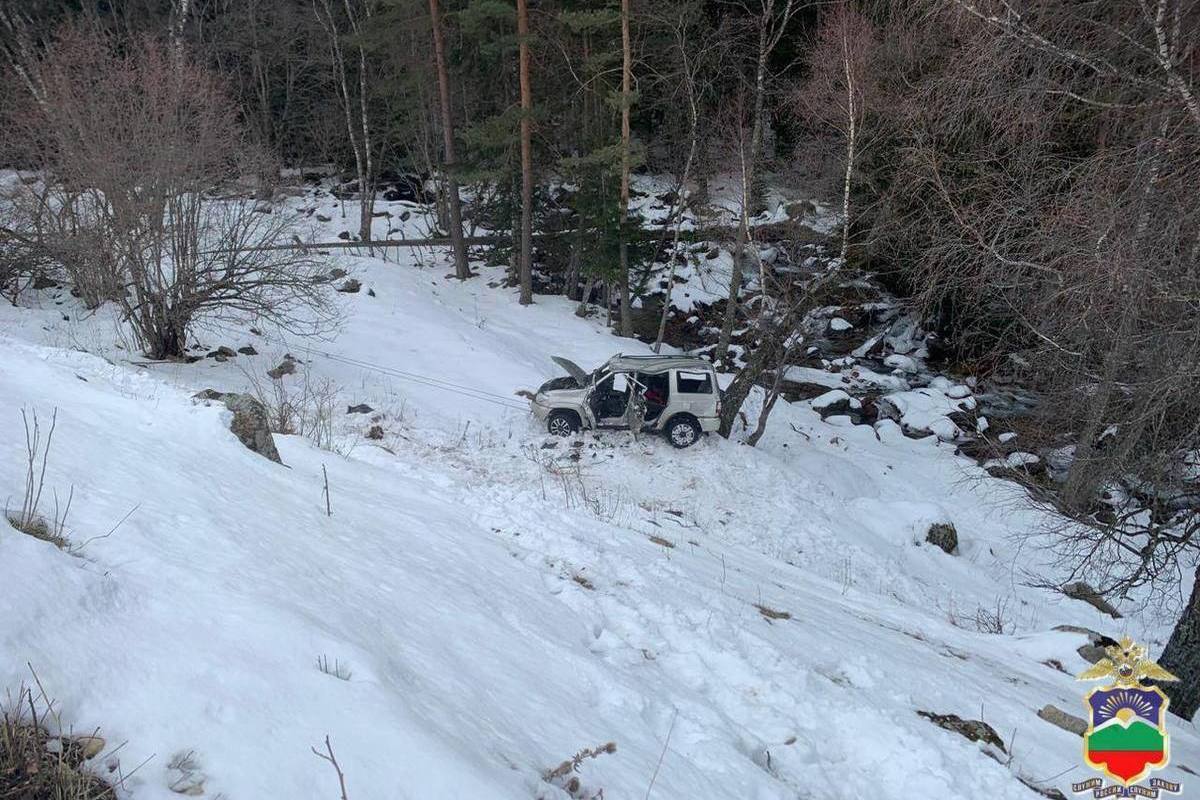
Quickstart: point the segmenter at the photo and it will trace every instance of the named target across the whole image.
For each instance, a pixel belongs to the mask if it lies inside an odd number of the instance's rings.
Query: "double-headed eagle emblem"
[[[1171,682],[1179,679],[1147,657],[1147,648],[1135,643],[1127,635],[1118,644],[1109,646],[1105,650],[1107,657],[1102,658],[1093,666],[1079,675],[1078,680],[1098,680],[1112,678],[1116,687],[1125,688],[1139,687],[1141,679],[1149,679]]]
[[[1080,793],[1090,790],[1095,800],[1113,796],[1159,798],[1160,792],[1180,793],[1180,784],[1149,775],[1166,767],[1169,761],[1169,736],[1166,726],[1166,712],[1170,699],[1158,686],[1142,685],[1141,680],[1178,681],[1176,677],[1148,657],[1147,649],[1126,636],[1118,643],[1105,648],[1106,656],[1077,677],[1081,680],[1104,680],[1109,684],[1092,689],[1083,700],[1088,712],[1088,727],[1084,734],[1083,756],[1086,765],[1116,782],[1115,786],[1105,787],[1099,777],[1072,784],[1073,792]],[[1135,784],[1147,779],[1150,785],[1133,788]]]

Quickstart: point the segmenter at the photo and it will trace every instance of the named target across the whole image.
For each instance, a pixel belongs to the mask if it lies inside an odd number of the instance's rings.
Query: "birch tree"
[[[796,0],[758,0],[758,4],[752,8],[757,44],[755,52],[751,90],[752,99],[751,128],[748,144],[739,146],[739,164],[741,192],[732,258],[732,266],[722,327],[715,353],[716,360],[721,364],[725,362],[740,303],[740,295],[743,278],[745,250],[751,235],[750,218],[766,121],[765,114],[769,58],[787,32],[794,15],[810,5]]]
[[[354,155],[360,202],[360,218],[359,237],[363,242],[371,241],[375,189],[374,185],[373,140],[368,108],[368,81],[367,58],[362,35],[362,23],[371,17],[370,0],[359,6],[352,0],[343,0],[342,6],[349,34],[355,41],[354,47],[357,63],[357,92],[351,88],[353,81],[343,42],[343,34],[340,28],[339,14],[334,11],[333,0],[313,0],[315,12],[326,34],[333,64],[339,100],[344,112],[347,135]]]
[[[172,9],[172,21],[170,33],[171,49],[176,65],[183,66],[185,47],[184,35],[191,9],[191,0],[173,0]]]
[[[841,0],[823,15],[816,33],[807,49],[806,64],[809,73],[795,96],[795,107],[802,123],[826,127],[839,135],[843,143],[843,164],[841,180],[842,231],[838,258],[844,263],[849,255],[853,222],[851,214],[852,184],[857,162],[864,144],[866,113],[874,79],[868,59],[876,46],[876,36],[872,25],[855,7],[851,0]]]
[[[721,47],[718,34],[712,29],[702,29],[696,22],[701,18],[695,5],[683,4],[669,9],[656,20],[666,31],[668,40],[667,57],[673,62],[658,77],[659,81],[676,87],[667,94],[670,102],[682,102],[686,110],[686,154],[676,182],[675,196],[676,200],[669,217],[673,219],[666,290],[653,349],[656,353],[661,351],[672,306],[672,298],[678,264],[686,257],[686,248],[681,248],[680,241],[685,209],[690,205],[689,192],[702,135],[701,116],[713,84],[713,76],[719,65]]]

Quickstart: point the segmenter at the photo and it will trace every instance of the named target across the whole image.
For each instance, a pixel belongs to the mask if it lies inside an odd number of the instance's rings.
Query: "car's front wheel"
[[[697,443],[702,433],[700,426],[694,419],[684,416],[679,416],[670,420],[664,430],[667,439],[675,448],[685,448]]]
[[[578,415],[571,411],[559,410],[555,410],[547,417],[547,429],[550,434],[555,436],[566,437],[571,435],[580,429],[580,423]]]

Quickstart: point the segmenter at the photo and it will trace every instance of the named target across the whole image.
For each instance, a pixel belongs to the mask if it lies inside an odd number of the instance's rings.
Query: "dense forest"
[[[0,220],[0,279],[10,295],[47,264],[65,265],[78,289],[97,304],[113,298],[112,264],[129,262],[138,292],[123,298],[152,358],[179,357],[190,315],[228,306],[288,317],[285,301],[316,303],[306,256],[248,255],[233,266],[198,260],[197,271],[248,276],[233,295],[222,278],[180,294],[162,290],[142,247],[146,230],[130,222],[160,186],[209,187],[232,176],[253,176],[252,200],[269,200],[287,174],[329,179],[343,196],[363,200],[351,237],[371,241],[372,198],[389,194],[435,204],[459,280],[472,280],[471,257],[504,263],[521,305],[552,292],[604,308],[617,335],[671,343],[665,320],[635,325],[635,311],[652,291],[649,266],[675,257],[681,234],[711,240],[733,256],[727,297],[708,310],[715,335],[702,350],[734,377],[725,391],[723,434],[755,386],[777,397],[784,365],[802,363],[805,317],[843,289],[841,278],[868,271],[919,311],[947,368],[986,379],[1001,374],[1035,398],[1022,423],[1024,435],[1068,465],[1056,479],[1026,475],[1030,497],[1066,516],[1054,555],[1069,573],[1090,576],[1102,595],[1152,597],[1183,617],[1160,663],[1180,676],[1171,710],[1189,717],[1200,705],[1200,579],[1188,597],[1200,541],[1200,3],[1189,0],[101,0],[4,0],[0,5],[1,166],[56,175],[59,201]],[[803,209],[770,208],[770,186],[799,185],[840,211],[838,230],[822,242],[825,270],[806,282],[766,271],[755,246],[765,221],[786,219],[769,234],[789,245],[810,240]],[[266,243],[281,234],[266,217],[214,220],[165,188],[159,211],[218,228],[230,246]],[[737,223],[681,232],[680,219],[706,205],[716,179],[736,185]],[[631,176],[666,176],[663,222],[652,228],[630,220]],[[138,242],[112,253],[81,220],[87,187],[100,187],[112,205],[105,241]],[[166,249],[191,252],[182,238],[163,235]],[[471,244],[481,231],[500,235],[495,243]]]

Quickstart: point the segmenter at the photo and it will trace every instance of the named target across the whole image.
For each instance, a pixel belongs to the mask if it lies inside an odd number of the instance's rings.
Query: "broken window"
[[[677,384],[679,393],[698,394],[711,394],[713,390],[713,383],[711,373],[705,372],[698,372],[678,371],[677,376]]]
[[[638,373],[636,380],[643,386],[643,397],[647,406],[646,421],[656,420],[668,404],[669,394],[669,373]]]

